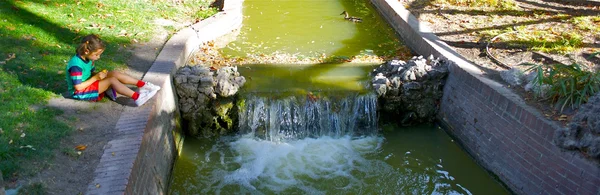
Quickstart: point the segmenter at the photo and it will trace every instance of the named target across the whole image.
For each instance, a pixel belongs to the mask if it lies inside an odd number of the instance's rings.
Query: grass
[[[452,5],[456,6],[477,7],[488,7],[505,10],[514,10],[518,8],[516,2],[512,0],[435,0],[432,2],[437,4]]]
[[[137,0],[131,1],[109,0],[100,1],[84,0],[73,1],[69,0],[44,1],[40,0],[0,0],[0,103],[0,166],[4,178],[10,181],[20,177],[36,173],[44,167],[45,162],[52,158],[53,150],[60,148],[59,141],[75,129],[57,120],[54,116],[61,115],[61,111],[44,106],[50,98],[57,97],[66,90],[65,75],[64,69],[69,58],[74,55],[75,48],[80,38],[91,33],[99,34],[107,44],[107,48],[102,57],[96,64],[97,68],[110,70],[126,68],[126,61],[131,54],[125,50],[134,43],[146,41],[151,38],[155,29],[160,27],[153,21],[157,19],[171,20],[181,23],[187,22],[191,23],[215,14],[217,10],[209,7],[211,0],[189,0],[182,4],[175,4],[167,0]],[[175,26],[169,28],[171,34],[178,30]]]

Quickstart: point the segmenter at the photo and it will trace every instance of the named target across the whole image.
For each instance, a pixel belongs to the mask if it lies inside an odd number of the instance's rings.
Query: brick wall
[[[451,73],[445,87],[439,117],[446,124],[448,132],[454,135],[469,152],[482,165],[494,173],[517,194],[600,194],[600,169],[597,164],[584,158],[576,152],[561,150],[552,143],[554,132],[560,127],[547,120],[536,111],[526,105],[506,89],[473,75],[456,65],[451,65]]]
[[[458,54],[449,46],[439,39],[426,25],[422,24],[396,0],[370,0],[373,4],[413,51],[425,56],[433,55],[437,57],[443,57],[456,63],[450,67],[450,74],[445,88],[438,119],[447,126],[446,131],[454,136],[471,155],[484,167],[495,174],[514,192],[518,194],[587,194],[600,195],[600,169],[599,165],[584,158],[577,152],[561,150],[552,143],[554,133],[559,127],[554,123],[547,120],[536,111],[524,103],[522,99],[498,83],[485,78],[481,74],[481,70]]]

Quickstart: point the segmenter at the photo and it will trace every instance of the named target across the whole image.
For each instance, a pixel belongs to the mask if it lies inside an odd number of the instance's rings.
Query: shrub
[[[528,64],[533,66],[526,70],[530,71],[533,70],[537,73],[532,82],[535,86],[540,87],[548,84],[551,88],[545,92],[543,96],[550,99],[553,103],[557,103],[561,106],[560,111],[562,112],[564,108],[568,105],[572,108],[577,108],[582,104],[586,103],[589,98],[600,91],[600,74],[596,71],[589,71],[583,70],[579,64],[575,63],[571,65],[557,64],[544,65]],[[535,94],[537,98],[540,96],[539,92]],[[597,53],[592,54],[592,57],[599,54]]]

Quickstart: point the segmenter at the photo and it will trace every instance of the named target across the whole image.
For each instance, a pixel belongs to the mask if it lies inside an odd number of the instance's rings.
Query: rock
[[[421,56],[415,57],[406,62],[398,60],[391,60],[381,65],[372,71],[372,86],[374,90],[379,96],[382,109],[381,117],[389,117],[395,121],[400,121],[401,124],[406,125],[433,121],[438,108],[437,104],[442,96],[444,84],[448,74],[448,62],[437,59],[431,56],[426,59]]]
[[[589,98],[588,102],[580,107],[577,113],[568,125],[568,127],[557,132],[553,141],[560,147],[571,150],[578,150],[584,152],[588,156],[597,160],[600,160],[600,93],[598,93]]]
[[[206,87],[212,87],[216,86],[216,84],[215,79],[211,76],[209,77],[202,77],[200,80],[200,86],[198,86],[203,88]]]
[[[239,90],[246,82],[245,78],[237,72],[237,67],[223,67],[215,71],[211,71],[208,67],[198,66],[190,67],[186,66],[179,69],[174,76],[176,92],[179,98],[179,106],[183,120],[187,122],[188,126],[185,131],[192,136],[202,136],[206,137],[215,136],[233,130],[233,122],[236,116],[232,116],[233,103],[225,103],[234,101],[235,98],[232,99],[226,98],[235,96]]]
[[[380,97],[385,95],[387,91],[387,86],[384,84],[373,84],[373,89],[374,87],[375,91]]]
[[[188,74],[187,79],[190,83],[196,83],[194,84],[200,83],[200,80],[204,77],[200,76],[193,75],[189,75]]]
[[[522,70],[521,70],[517,68],[511,68],[511,69],[503,71],[501,71],[500,75],[502,79],[510,85],[515,86],[519,86],[525,82],[523,82],[525,79],[525,75]]]

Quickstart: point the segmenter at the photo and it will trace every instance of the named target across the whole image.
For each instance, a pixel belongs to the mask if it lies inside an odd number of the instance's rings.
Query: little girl
[[[104,51],[105,46],[98,36],[93,34],[84,37],[76,50],[76,55],[71,58],[66,68],[67,73],[66,78],[69,92],[74,99],[93,101],[101,100],[104,96],[104,91],[111,100],[116,100],[116,93],[118,93],[132,98],[137,106],[141,106],[156,94],[160,87],[148,82],[136,79],[126,74],[114,71],[106,72],[108,71],[95,72],[94,61],[98,60]],[[125,84],[135,85],[139,88],[139,92],[134,91],[129,88]]]

